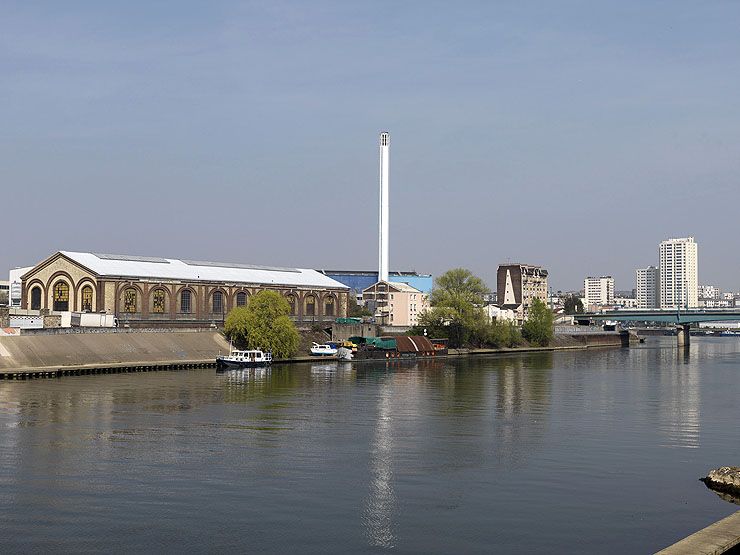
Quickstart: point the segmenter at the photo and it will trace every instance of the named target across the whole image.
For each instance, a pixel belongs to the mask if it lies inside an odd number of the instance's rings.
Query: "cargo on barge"
[[[402,359],[443,356],[447,355],[447,339],[430,339],[423,336],[397,336],[393,337],[351,337],[348,342],[357,347],[351,349],[351,357],[348,353],[349,349],[344,349],[343,360],[363,360]]]

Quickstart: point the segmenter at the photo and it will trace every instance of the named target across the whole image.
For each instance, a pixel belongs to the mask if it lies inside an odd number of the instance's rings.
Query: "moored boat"
[[[269,366],[272,361],[272,352],[266,353],[260,350],[232,350],[228,355],[218,356],[216,359],[217,369],[231,369]]]
[[[319,344],[313,341],[313,346],[311,347],[310,352],[312,356],[336,356],[338,350],[336,346],[332,344]]]

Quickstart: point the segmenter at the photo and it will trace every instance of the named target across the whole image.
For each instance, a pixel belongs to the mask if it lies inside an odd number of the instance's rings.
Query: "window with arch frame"
[[[191,306],[192,294],[190,290],[186,289],[180,293],[180,313],[191,313]]]
[[[223,293],[220,291],[215,291],[212,296],[212,313],[222,313],[223,309]]]
[[[290,315],[295,317],[296,313],[296,296],[291,294],[286,297],[286,299],[288,302],[290,309]]]
[[[237,293],[236,298],[236,306],[239,307],[246,306],[247,304],[247,293],[243,291],[241,291]]]
[[[85,285],[81,291],[81,310],[91,312],[93,311],[93,290],[91,286]]]
[[[324,304],[324,314],[327,316],[335,316],[335,301],[333,297],[326,297]]]
[[[137,298],[138,296],[136,288],[129,287],[124,291],[123,302],[123,311],[127,313],[133,313],[137,312]]]
[[[308,295],[305,300],[305,316],[316,316],[316,298],[312,295]]]
[[[41,302],[42,294],[41,287],[36,286],[31,289],[31,300],[30,304],[31,310],[41,310]]]
[[[165,291],[161,289],[158,289],[153,292],[153,299],[152,312],[155,313],[161,314],[165,312]]]
[[[53,292],[53,311],[69,311],[69,284],[65,281],[59,281],[54,285]]]

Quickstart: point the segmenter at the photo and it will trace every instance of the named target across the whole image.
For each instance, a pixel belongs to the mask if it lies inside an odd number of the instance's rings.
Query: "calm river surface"
[[[712,467],[740,464],[740,338],[693,338],[689,352],[674,347],[675,338],[654,338],[637,348],[537,354],[412,363],[302,364],[275,367],[270,371],[217,374],[208,370],[68,378],[22,382],[0,382],[0,551],[5,552],[57,551],[74,552],[376,552],[390,550],[406,553],[519,552],[535,553],[652,552],[736,510],[697,481]]]

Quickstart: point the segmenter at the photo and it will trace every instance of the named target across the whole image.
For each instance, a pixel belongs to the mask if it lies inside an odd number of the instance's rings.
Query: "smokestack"
[[[390,139],[388,131],[380,133],[380,150],[379,163],[380,167],[379,218],[379,281],[388,281],[389,273],[389,145]]]

